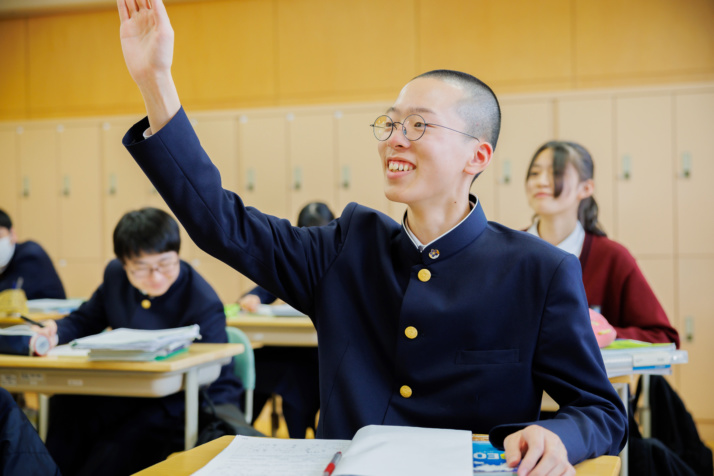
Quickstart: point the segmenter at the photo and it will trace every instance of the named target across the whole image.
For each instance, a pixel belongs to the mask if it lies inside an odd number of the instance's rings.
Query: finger
[[[520,431],[507,436],[504,440],[504,455],[506,459],[507,464],[511,467],[515,467],[521,460],[522,454],[521,443],[521,439],[520,437],[521,433]]]
[[[125,0],[117,0],[117,5],[119,13],[120,19],[122,23],[130,19],[130,14],[126,4]]]
[[[518,474],[521,475],[527,475],[534,469],[543,455],[544,451],[543,441],[540,439],[533,439],[532,437],[531,441],[525,441],[527,447],[519,467]],[[548,474],[545,472],[541,474]]]
[[[151,9],[151,6],[148,0],[135,0],[137,4],[138,9]]]

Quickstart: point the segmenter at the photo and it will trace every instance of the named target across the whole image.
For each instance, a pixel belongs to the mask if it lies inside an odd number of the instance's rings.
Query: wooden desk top
[[[274,327],[284,329],[294,328],[295,329],[314,329],[313,324],[309,317],[303,316],[290,317],[272,316],[266,316],[250,314],[242,314],[234,317],[227,318],[227,325],[237,327],[250,327],[254,326],[269,327]]]
[[[234,436],[222,436],[201,446],[169,456],[166,460],[149,467],[133,476],[188,476],[202,468],[227,446],[233,441]],[[575,475],[580,476],[617,476],[620,471],[620,458],[616,456],[599,456],[601,457],[585,461],[575,466]]]
[[[188,351],[160,361],[137,362],[127,361],[91,361],[85,357],[50,356],[42,357],[17,356],[13,355],[0,355],[0,367],[12,368],[41,369],[101,370],[139,372],[151,372],[162,373],[179,371],[239,354],[245,350],[243,344],[225,344],[195,343],[190,346]]]
[[[62,318],[66,316],[66,313],[60,313],[53,312],[49,313],[30,313],[26,316],[36,321],[50,320],[57,320]],[[4,315],[0,315],[0,327],[7,327],[16,325],[21,324],[28,324],[27,322],[18,317],[11,317]]]
[[[197,471],[204,466],[214,457],[230,444],[234,436],[224,436],[200,446],[184,452],[174,454],[164,461],[135,474],[134,476],[187,476]],[[621,463],[619,457],[613,456],[602,456],[576,465],[576,475],[581,476],[618,476]]]

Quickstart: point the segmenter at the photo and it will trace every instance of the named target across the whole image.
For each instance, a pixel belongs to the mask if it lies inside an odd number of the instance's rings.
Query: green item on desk
[[[641,348],[664,347],[669,347],[673,344],[669,343],[652,343],[646,342],[630,339],[617,339],[610,345],[601,350],[611,350],[634,349]]]
[[[227,318],[236,317],[237,317],[241,309],[239,304],[237,303],[230,303],[224,305],[224,312]]]
[[[164,356],[158,356],[154,359],[158,361],[160,360],[164,360],[172,357],[176,355],[188,352],[189,348],[188,346],[176,350]]]

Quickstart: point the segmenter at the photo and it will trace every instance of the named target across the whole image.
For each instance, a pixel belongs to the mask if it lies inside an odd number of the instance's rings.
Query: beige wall
[[[190,110],[343,102],[392,100],[401,86],[413,76],[428,69],[445,68],[465,70],[483,79],[500,94],[505,93],[690,82],[714,79],[714,3],[710,0],[484,0],[405,0],[352,2],[328,0],[205,0],[198,2],[169,3],[167,7],[176,33],[174,76],[184,103]],[[119,18],[114,7],[0,18],[0,120],[49,118],[142,113],[142,100],[124,67],[118,36]]]

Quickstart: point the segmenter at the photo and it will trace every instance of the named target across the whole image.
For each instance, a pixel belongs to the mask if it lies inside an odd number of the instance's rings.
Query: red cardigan
[[[634,258],[625,247],[605,237],[586,234],[580,258],[583,274],[583,282],[590,307],[600,306],[600,312],[616,330],[618,338],[633,339],[650,342],[674,342],[679,348],[679,339],[677,331],[672,327],[663,309],[639,268]]]

